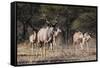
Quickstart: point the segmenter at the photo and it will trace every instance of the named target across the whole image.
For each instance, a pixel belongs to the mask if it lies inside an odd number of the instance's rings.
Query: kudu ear
[[[46,17],[46,23],[49,24],[50,23],[47,19]]]
[[[51,26],[56,27],[57,23],[55,23]]]
[[[50,26],[50,22],[46,19],[48,18],[45,19],[47,26]]]

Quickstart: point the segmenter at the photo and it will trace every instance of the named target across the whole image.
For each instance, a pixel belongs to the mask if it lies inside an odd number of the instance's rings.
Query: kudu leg
[[[81,50],[83,50],[83,44],[81,43],[80,42]]]
[[[76,56],[78,52],[76,51],[78,51],[77,46],[76,44],[75,46],[75,54]]]
[[[31,53],[33,56],[33,50],[34,52],[33,47],[33,43],[31,43]]]
[[[90,43],[86,42],[86,49],[88,53],[89,51],[89,44]]]
[[[73,45],[74,49],[74,54],[77,55],[77,46],[78,46],[74,41]]]

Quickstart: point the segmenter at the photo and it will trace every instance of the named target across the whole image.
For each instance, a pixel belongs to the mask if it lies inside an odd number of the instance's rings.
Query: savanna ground
[[[62,62],[66,62],[81,61],[96,60],[96,39],[91,39],[89,43],[89,51],[87,52],[85,45],[83,50],[78,49],[78,51],[76,55],[75,52],[75,48],[73,47],[71,43],[67,45],[66,44],[63,48],[60,44],[60,46],[54,46],[53,50],[49,49],[51,48],[46,47],[46,53],[44,53],[44,49],[43,49],[39,47],[34,47],[33,51],[28,41],[21,43],[17,45],[17,63],[18,65],[25,64],[34,64],[49,63]]]

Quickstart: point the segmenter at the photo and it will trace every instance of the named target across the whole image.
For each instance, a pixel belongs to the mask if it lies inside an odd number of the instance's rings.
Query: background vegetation
[[[60,30],[61,28],[63,33],[63,37],[65,40],[69,40],[71,39],[74,32],[78,30],[83,32],[87,32],[91,33],[92,36],[96,36],[96,32],[97,22],[96,16],[97,8],[95,7],[77,6],[66,6],[56,5],[58,6],[54,5],[45,5],[35,4],[21,3],[17,3],[17,43],[20,43],[28,39],[29,35],[31,34],[33,30],[37,31],[42,27],[46,26],[47,25],[45,19],[46,21],[46,17],[50,23],[53,24],[57,23],[56,27],[60,27]]]

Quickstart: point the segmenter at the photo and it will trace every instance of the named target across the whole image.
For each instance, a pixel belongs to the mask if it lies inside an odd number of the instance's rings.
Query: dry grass
[[[29,43],[23,42],[25,43],[18,44],[17,53],[17,62],[19,65],[22,64],[34,64],[49,63],[61,62],[65,62],[80,61],[95,60],[96,60],[96,42],[95,39],[91,40],[89,48],[89,52],[88,53],[86,49],[85,46],[83,50],[78,50],[77,54],[75,54],[75,50],[73,46],[71,45],[67,46],[66,44],[66,47],[63,48],[60,46],[55,47],[53,50],[46,48],[46,52],[45,54],[45,49],[43,48],[37,48],[35,47],[32,51],[32,49]]]

